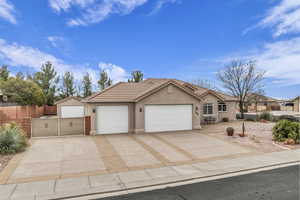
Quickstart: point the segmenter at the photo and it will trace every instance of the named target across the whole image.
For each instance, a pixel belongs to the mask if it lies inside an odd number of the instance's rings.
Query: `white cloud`
[[[218,60],[223,63],[229,63],[231,60],[240,59],[250,60],[249,59],[255,60],[259,68],[266,71],[266,77],[274,79],[273,83],[283,85],[300,85],[300,36],[292,39],[274,42],[272,43],[266,43],[261,49],[257,50],[253,50],[253,51],[240,54],[235,54]]]
[[[276,37],[289,33],[300,33],[300,1],[298,0],[281,0],[279,4],[272,8],[268,11],[266,16],[265,17],[258,25],[260,27],[273,27],[274,31],[273,36]]]
[[[142,5],[146,3],[149,0],[103,0],[99,1],[93,0],[67,0],[63,1],[59,0],[49,0],[50,5],[56,12],[60,12],[64,11],[65,12],[69,11],[71,7],[75,7],[79,8],[80,12],[82,13],[80,17],[74,18],[69,19],[67,23],[70,26],[85,26],[91,24],[98,23],[104,20],[111,15],[115,14],[116,15],[125,15],[130,14],[133,10]]]
[[[99,65],[98,65],[101,70],[105,70],[110,78],[112,79],[114,83],[123,81],[127,81],[128,79],[128,73],[121,67],[117,65],[110,63],[108,63],[100,62]]]
[[[48,37],[47,38],[49,42],[50,42],[53,47],[57,47],[60,45],[58,44],[64,41],[64,38],[59,36],[50,36]]]
[[[177,0],[158,0],[155,5],[154,9],[151,11],[150,15],[153,14],[155,14],[167,4],[179,3],[181,1]]]
[[[79,66],[67,64],[63,61],[50,54],[43,52],[38,49],[27,46],[20,45],[16,43],[8,43],[4,40],[0,38],[0,58],[1,58],[10,65],[15,66],[25,67],[29,67],[35,70],[40,70],[41,65],[45,63],[46,61],[50,61],[54,66],[57,72],[58,71],[60,75],[67,71],[71,71],[76,79],[81,79],[82,75],[85,70],[85,68],[81,68],[81,66]]]
[[[36,71],[40,70],[41,65],[47,61],[52,62],[57,72],[61,75],[65,72],[68,71],[72,72],[74,76],[77,81],[82,79],[82,76],[88,72],[92,78],[93,84],[97,85],[97,81],[99,77],[100,71],[101,70],[92,68],[87,65],[76,65],[68,64],[62,60],[50,54],[44,52],[36,48],[31,47],[22,45],[15,43],[10,43],[0,38],[0,60],[12,66],[15,66],[28,68],[28,67],[33,69]],[[122,67],[109,63],[102,63],[98,63],[100,68],[106,70],[108,74],[113,81],[113,82],[126,81],[127,79],[127,72]]]
[[[0,17],[1,17],[7,20],[8,21],[13,24],[17,24],[17,21],[14,15],[15,11],[15,9],[12,3],[11,3],[7,0],[0,0]]]
[[[79,7],[84,8],[94,2],[96,1],[94,0],[49,0],[50,5],[55,11],[59,12],[63,11],[67,11],[69,9],[73,6],[74,6],[78,5]]]

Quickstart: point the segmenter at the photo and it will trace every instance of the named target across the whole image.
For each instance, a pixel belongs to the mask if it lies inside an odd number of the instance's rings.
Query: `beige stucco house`
[[[281,110],[283,111],[296,112],[300,112],[300,96],[297,97],[292,99],[286,100],[282,100],[281,103]]]
[[[138,83],[120,82],[102,91],[84,99],[80,102],[85,104],[85,116],[91,116],[91,134],[134,133],[157,132],[171,131],[194,130],[200,129],[202,123],[209,122],[216,122],[221,121],[225,118],[229,120],[236,120],[236,98],[225,94],[200,87],[181,81],[173,79],[148,79]]]
[[[56,102],[55,103],[56,107],[57,105],[57,116],[60,118],[73,118],[84,117],[85,115],[85,103],[81,102],[82,99],[79,97],[70,96]]]
[[[247,97],[246,101],[247,111],[250,112],[255,112],[270,111],[281,110],[279,100],[278,100],[274,98],[259,94],[253,93],[252,93]]]
[[[297,97],[293,100],[294,106],[293,105],[294,112],[300,112],[300,96]]]

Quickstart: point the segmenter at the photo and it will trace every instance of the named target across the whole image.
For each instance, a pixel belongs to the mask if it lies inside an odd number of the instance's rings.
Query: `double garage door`
[[[192,130],[192,105],[145,105],[145,132],[160,132],[169,131],[188,130]],[[128,106],[97,106],[97,133],[100,134],[124,133],[128,133],[129,127],[128,128],[129,122]]]

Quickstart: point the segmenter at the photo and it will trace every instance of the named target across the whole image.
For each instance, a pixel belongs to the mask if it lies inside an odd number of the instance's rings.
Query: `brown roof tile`
[[[133,102],[160,87],[166,84],[171,83],[175,84],[197,98],[200,98],[201,95],[210,90],[179,80],[173,79],[165,79],[149,78],[142,82],[137,83],[133,83],[121,82],[114,85],[104,90],[84,99],[83,102],[91,102],[89,103],[98,102]],[[217,93],[223,97],[227,100],[232,98],[231,96],[220,93]]]

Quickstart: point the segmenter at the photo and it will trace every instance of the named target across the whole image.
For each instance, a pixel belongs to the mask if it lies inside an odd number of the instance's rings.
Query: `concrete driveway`
[[[90,137],[71,137],[63,138],[33,139],[33,143],[30,148],[26,151],[16,166],[15,170],[12,170],[7,183],[12,183],[47,180],[98,174],[103,174],[151,168],[157,168],[165,166],[180,165],[188,164],[201,161],[215,160],[223,158],[255,153],[252,149],[227,142],[201,133],[201,131],[193,131],[191,132],[155,133],[151,134],[133,135],[124,134],[120,135],[105,135]]]

